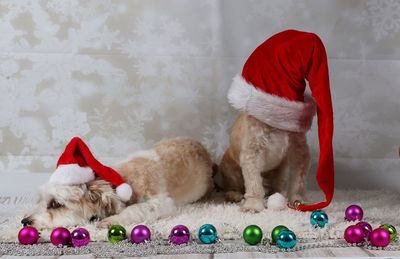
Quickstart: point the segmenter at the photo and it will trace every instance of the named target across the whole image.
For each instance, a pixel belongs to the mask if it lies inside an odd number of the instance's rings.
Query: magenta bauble
[[[138,244],[145,242],[150,240],[151,234],[151,232],[149,228],[143,225],[138,225],[133,228],[131,232],[131,243]]]
[[[36,244],[40,236],[39,233],[36,228],[35,228],[31,226],[26,226],[19,231],[18,236],[19,243],[25,245],[31,245]]]
[[[363,230],[365,237],[366,240],[369,240],[370,238],[370,234],[372,231],[372,226],[368,223],[363,221],[356,223],[356,226],[358,226]]]
[[[90,241],[90,237],[89,233],[86,229],[82,228],[76,228],[71,234],[71,242],[74,247],[86,246]]]
[[[357,220],[361,221],[363,217],[363,211],[361,207],[357,205],[351,205],[346,209],[345,214],[345,219],[348,221],[357,221]]]
[[[382,228],[378,228],[374,230],[373,230],[370,235],[370,241],[372,246],[381,247],[385,247],[389,245],[390,241],[390,234],[386,229]]]
[[[53,245],[58,246],[66,246],[70,244],[71,242],[71,234],[69,230],[65,228],[61,227],[58,227],[53,230],[50,236],[50,240]]]
[[[190,238],[190,232],[188,228],[186,226],[182,225],[177,225],[172,229],[170,234],[169,239],[172,244],[179,245],[185,244],[189,242]]]
[[[361,227],[354,225],[347,227],[344,233],[344,239],[349,243],[355,244],[360,243],[362,243],[364,240],[365,235]]]

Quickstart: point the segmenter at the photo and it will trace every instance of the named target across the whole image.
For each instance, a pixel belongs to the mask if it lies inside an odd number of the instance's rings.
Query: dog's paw
[[[264,211],[264,206],[263,199],[247,198],[249,199],[246,199],[244,204],[241,206],[240,211],[244,212],[257,213],[262,211],[263,209]]]
[[[109,217],[107,218],[106,218],[98,222],[97,221],[96,227],[99,228],[109,228],[113,225],[117,223],[114,222],[116,221],[111,218],[113,217]]]
[[[234,203],[240,202],[243,198],[243,194],[239,192],[231,191],[229,191],[225,193],[225,197],[226,201],[231,202],[236,202]]]

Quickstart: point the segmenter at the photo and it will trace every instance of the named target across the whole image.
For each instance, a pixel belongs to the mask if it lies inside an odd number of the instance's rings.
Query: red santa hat
[[[122,201],[129,201],[132,195],[132,189],[114,169],[103,165],[95,159],[88,147],[79,137],[74,137],[68,144],[57,162],[57,168],[51,176],[49,182],[53,183],[69,185],[74,185],[83,184],[95,179],[96,175],[116,187],[116,192]]]
[[[296,208],[303,211],[309,211],[323,208],[329,205],[332,199],[334,190],[334,170],[332,144],[333,130],[333,113],[329,82],[329,78],[326,52],[323,43],[316,34],[292,30],[287,30],[274,35],[259,46],[250,56],[243,67],[242,74],[235,77],[228,94],[229,102],[237,109],[244,112],[273,127],[288,131],[305,133],[310,129],[315,111],[315,104],[304,96],[307,79],[316,105],[318,120],[318,128],[320,155],[316,175],[317,182],[326,197],[325,201],[316,204],[308,205],[302,204]]]

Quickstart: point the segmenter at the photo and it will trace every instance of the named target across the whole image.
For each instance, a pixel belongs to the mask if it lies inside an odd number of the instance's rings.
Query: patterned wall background
[[[67,141],[74,135],[83,137],[100,160],[106,163],[112,163],[137,150],[147,148],[162,138],[184,135],[201,140],[218,161],[227,144],[228,133],[236,113],[227,103],[226,94],[232,77],[238,72],[253,49],[274,33],[289,28],[316,32],[323,40],[328,50],[335,115],[335,151],[337,178],[337,186],[359,188],[400,188],[400,167],[398,150],[400,141],[400,0],[341,1],[321,0],[278,0],[274,1],[256,0],[148,0],[144,1],[112,0],[0,0],[0,173],[3,179],[17,179],[17,173],[32,173],[23,179],[29,182],[38,173],[51,172]],[[315,162],[319,156],[315,124],[309,136]],[[12,182],[0,181],[0,189],[5,190]]]

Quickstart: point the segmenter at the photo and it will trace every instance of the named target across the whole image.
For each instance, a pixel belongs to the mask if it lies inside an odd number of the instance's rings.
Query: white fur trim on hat
[[[83,184],[95,179],[95,175],[93,171],[90,167],[82,167],[77,164],[61,164],[63,165],[59,165],[51,176],[48,182],[55,183],[69,185]]]
[[[130,199],[132,195],[132,188],[126,183],[122,183],[124,184],[120,184],[116,189],[116,192],[120,199],[125,202],[130,200]]]
[[[305,102],[293,101],[258,90],[256,87],[249,83],[240,75],[236,75],[234,78],[228,93],[228,99],[231,105],[240,111],[245,112],[263,122],[273,127],[284,130],[296,132],[306,132],[310,129],[315,111],[315,104],[309,100],[305,100]]]
[[[274,210],[282,210],[286,208],[287,208],[287,199],[281,194],[277,192],[278,193],[275,193],[270,196],[269,197],[267,203],[267,208]]]

